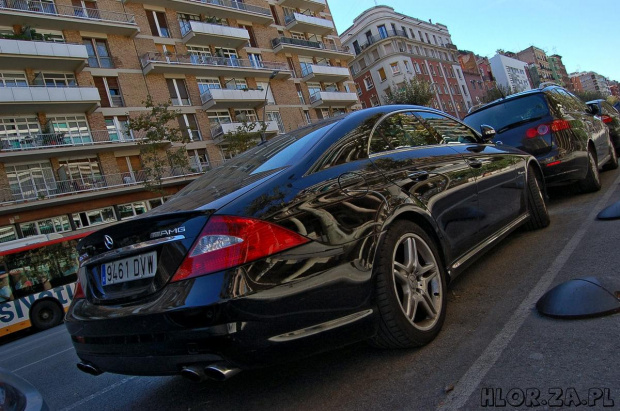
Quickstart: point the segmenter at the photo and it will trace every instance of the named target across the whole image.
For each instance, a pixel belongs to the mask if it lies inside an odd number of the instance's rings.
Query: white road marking
[[[138,378],[135,376],[124,378],[124,379],[101,390],[65,408],[61,409],[61,411],[67,411],[73,409],[82,405],[101,395],[102,395],[133,379]]]
[[[542,277],[526,298],[522,302],[503,328],[458,382],[455,388],[437,408],[437,410],[457,410],[465,405],[475,390],[498,359],[531,313],[532,308],[540,297],[544,294],[584,237],[588,229],[596,220],[596,216],[607,203],[620,182],[620,174],[587,216],[575,234],[562,250]]]
[[[14,370],[11,371],[14,372],[14,373],[21,370],[51,358],[68,351],[73,350],[73,347],[70,347],[66,349],[51,355],[39,360],[26,365]]]
[[[66,328],[65,330],[63,326],[60,330],[50,334],[46,334],[44,339],[36,339],[29,341],[21,343],[18,340],[18,343],[7,349],[3,349],[3,355],[13,351],[20,350],[25,346],[37,343],[40,343],[40,345],[48,345],[49,343],[48,338],[62,333],[66,333]]]

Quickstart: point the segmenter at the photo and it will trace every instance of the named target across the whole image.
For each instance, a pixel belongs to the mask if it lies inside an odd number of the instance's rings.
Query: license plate
[[[153,277],[155,276],[157,267],[157,254],[154,250],[153,252],[138,255],[104,264],[101,267],[101,282],[104,286]]]

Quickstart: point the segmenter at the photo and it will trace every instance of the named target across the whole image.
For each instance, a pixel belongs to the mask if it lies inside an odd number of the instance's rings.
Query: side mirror
[[[496,131],[492,126],[482,124],[480,127],[483,141],[486,143],[492,141],[493,139],[496,135]]]

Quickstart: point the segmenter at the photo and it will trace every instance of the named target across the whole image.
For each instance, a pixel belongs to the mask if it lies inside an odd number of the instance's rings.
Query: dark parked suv
[[[495,142],[513,146],[534,155],[541,164],[547,185],[552,186],[577,182],[583,191],[596,191],[600,189],[599,168],[604,164],[605,168],[614,169],[618,167],[617,155],[610,140],[609,131],[601,119],[583,102],[560,86],[550,85],[508,96],[483,106],[473,111],[465,117],[464,122],[479,131],[485,125],[493,127],[496,131]]]
[[[620,114],[612,105],[601,99],[597,99],[586,103],[592,110],[594,114],[600,117],[603,122],[608,126],[610,135],[617,152],[620,152]]]

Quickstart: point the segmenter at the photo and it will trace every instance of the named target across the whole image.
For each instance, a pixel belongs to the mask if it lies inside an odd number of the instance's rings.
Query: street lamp
[[[261,124],[262,129],[261,134],[261,144],[265,142],[266,141],[265,134],[266,125],[265,127],[266,108],[268,103],[268,94],[271,80],[275,78],[278,74],[280,70],[276,69],[277,70],[273,70],[268,80],[268,83],[266,89],[264,101],[262,120],[262,126]]]

